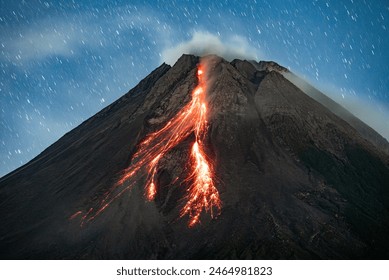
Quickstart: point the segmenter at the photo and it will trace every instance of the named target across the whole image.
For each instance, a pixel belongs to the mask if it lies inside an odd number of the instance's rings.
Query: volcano
[[[173,66],[162,64],[125,95],[65,135],[30,162],[0,179],[0,258],[6,259],[389,259],[389,144],[384,138],[333,101],[285,68],[274,62],[256,62],[236,59],[230,62],[212,54],[203,58],[184,54]]]

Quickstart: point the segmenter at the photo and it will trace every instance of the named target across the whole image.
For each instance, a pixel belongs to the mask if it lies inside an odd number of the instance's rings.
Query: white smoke
[[[182,42],[175,46],[162,50],[162,62],[166,62],[168,64],[173,65],[182,54],[191,54],[201,56],[209,54],[215,54],[220,56],[227,60],[231,60],[236,58],[241,59],[251,59],[258,60],[258,51],[251,47],[245,38],[237,35],[234,35],[222,41],[220,37],[214,34],[207,32],[202,32],[198,31],[193,33],[192,38],[188,41]]]

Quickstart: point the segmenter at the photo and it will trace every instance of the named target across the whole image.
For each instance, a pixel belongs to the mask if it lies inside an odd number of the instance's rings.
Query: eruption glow
[[[187,201],[180,213],[181,217],[189,214],[189,227],[193,226],[199,222],[200,216],[204,210],[214,216],[213,210],[219,212],[221,208],[221,203],[218,191],[215,186],[213,168],[211,163],[205,152],[204,141],[207,131],[207,105],[205,96],[206,92],[206,84],[204,76],[204,67],[200,64],[197,71],[198,85],[193,91],[191,101],[185,106],[163,127],[158,131],[148,134],[144,140],[140,143],[137,151],[132,158],[131,164],[124,172],[124,174],[111,191],[107,193],[100,206],[97,210],[91,209],[81,217],[82,223],[92,220],[109,206],[114,200],[133,187],[137,180],[137,176],[147,172],[145,197],[150,201],[154,199],[157,193],[156,177],[159,163],[164,156],[193,132],[195,136],[195,140],[191,148],[190,159],[189,165],[191,170],[183,182],[190,182],[187,191],[186,197]],[[71,216],[71,219],[83,214],[80,211]]]

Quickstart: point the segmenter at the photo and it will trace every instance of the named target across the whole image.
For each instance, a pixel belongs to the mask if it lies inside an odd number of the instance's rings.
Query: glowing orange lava
[[[186,197],[187,201],[180,213],[181,217],[189,214],[189,227],[193,226],[199,222],[200,216],[204,210],[214,216],[213,210],[219,212],[221,208],[221,203],[218,191],[215,186],[213,168],[211,163],[205,152],[204,141],[208,128],[207,121],[206,84],[204,76],[204,67],[199,64],[197,72],[198,84],[192,93],[192,100],[185,106],[163,127],[158,131],[148,134],[144,140],[140,143],[137,151],[132,158],[131,164],[124,172],[124,174],[112,190],[107,193],[100,206],[97,210],[90,209],[82,218],[82,224],[93,219],[103,211],[117,198],[132,187],[136,182],[139,176],[145,173],[147,174],[145,195],[148,200],[154,200],[157,193],[157,187],[156,178],[159,162],[168,152],[191,134],[194,133],[195,137],[195,141],[191,149],[189,166],[191,170],[188,175],[183,181],[190,182]],[[71,219],[82,214],[80,211],[72,215]]]

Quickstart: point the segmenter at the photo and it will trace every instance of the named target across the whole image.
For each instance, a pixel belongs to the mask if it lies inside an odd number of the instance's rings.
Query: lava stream
[[[184,180],[186,182],[191,182],[186,195],[187,202],[180,212],[180,216],[189,215],[189,227],[193,226],[199,222],[200,215],[203,210],[210,212],[212,217],[214,208],[219,212],[221,208],[221,202],[214,181],[214,172],[211,164],[205,152],[203,143],[207,132],[207,107],[205,95],[206,91],[206,86],[203,66],[199,65],[197,75],[199,83],[192,93],[192,100],[185,106],[163,127],[158,131],[148,134],[145,139],[141,142],[136,153],[132,157],[131,164],[124,172],[124,174],[111,191],[107,193],[97,210],[90,210],[82,218],[82,224],[86,221],[92,220],[109,206],[112,202],[135,184],[137,180],[136,176],[147,173],[146,184],[146,191],[145,195],[148,200],[153,200],[157,192],[156,177],[159,162],[168,152],[191,134],[195,133],[195,141],[191,149],[189,166],[192,170]],[[72,219],[82,213],[78,212],[71,217]]]

